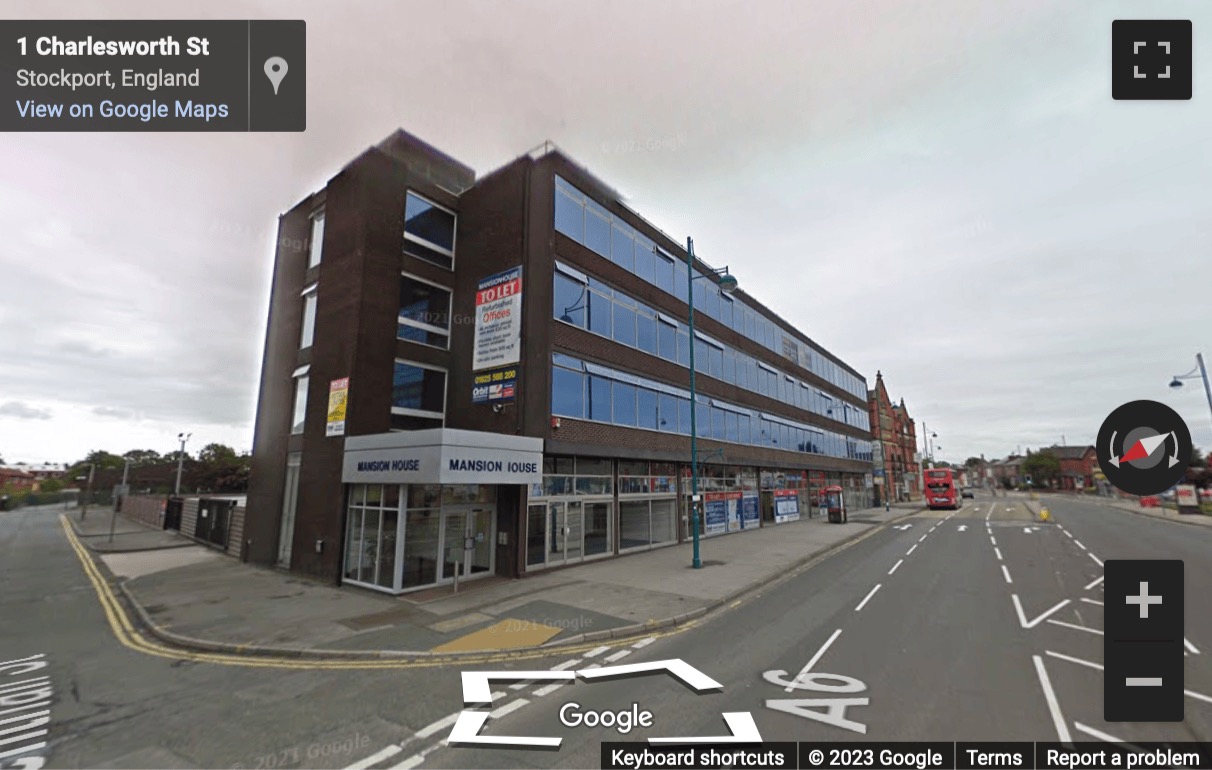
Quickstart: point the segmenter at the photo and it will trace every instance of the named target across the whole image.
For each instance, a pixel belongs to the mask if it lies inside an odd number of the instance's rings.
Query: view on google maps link
[[[103,0],[86,5],[12,0],[0,24],[0,225],[9,237],[0,252],[0,770],[662,768],[1212,770],[1212,302],[1208,250],[1212,212],[1212,5],[1192,0],[773,0],[700,2],[232,1],[222,6]]]

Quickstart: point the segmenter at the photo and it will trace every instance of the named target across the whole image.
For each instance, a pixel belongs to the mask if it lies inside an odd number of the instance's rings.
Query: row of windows
[[[451,211],[410,191],[406,195],[404,217],[404,251],[411,255],[448,269],[453,269],[456,226],[456,214]],[[312,215],[307,268],[313,268],[321,262],[325,219],[324,211]]]
[[[596,279],[557,263],[553,291],[553,318],[687,367],[690,361],[690,339],[688,327]],[[696,346],[694,352],[696,373],[703,374],[817,414],[869,431],[870,423],[868,411],[860,407],[842,402],[784,373],[763,367],[752,357],[721,344],[712,344],[696,336]]]
[[[690,280],[684,263],[662,250],[651,240],[617,217],[557,174],[554,219],[555,229],[683,302],[687,299]],[[809,346],[793,339],[774,323],[757,311],[721,292],[713,280],[693,280],[695,309],[843,389],[858,398],[866,400],[867,386],[865,380],[850,373]]]
[[[667,385],[584,362],[562,354],[553,354],[551,415],[598,421],[618,425],[686,435],[690,435],[692,415],[690,393]],[[872,443],[792,421],[774,420],[759,412],[700,396],[694,415],[696,434],[701,437],[736,443],[811,453],[870,462],[872,458]]]

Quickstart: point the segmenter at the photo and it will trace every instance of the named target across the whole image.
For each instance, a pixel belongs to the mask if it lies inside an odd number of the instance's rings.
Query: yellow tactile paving
[[[432,648],[432,652],[455,652],[499,650],[533,647],[545,643],[558,634],[562,629],[527,620],[507,618],[487,627]]]

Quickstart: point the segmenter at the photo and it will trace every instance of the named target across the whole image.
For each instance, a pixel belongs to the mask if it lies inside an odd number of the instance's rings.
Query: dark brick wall
[[[267,564],[275,562],[284,489],[286,457],[291,448],[289,432],[294,393],[294,382],[290,375],[298,365],[303,303],[299,293],[319,272],[319,268],[307,270],[308,246],[310,239],[310,214],[322,200],[322,194],[309,197],[279,218],[278,243],[275,259],[255,423],[247,516],[244,531],[250,561]]]

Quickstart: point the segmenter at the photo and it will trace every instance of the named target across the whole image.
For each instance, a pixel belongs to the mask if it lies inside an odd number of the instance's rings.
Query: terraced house
[[[355,158],[322,188],[281,216],[257,416],[246,537],[247,559],[395,594],[488,575],[517,576],[677,543],[689,537],[691,408],[698,426],[704,536],[730,536],[795,519],[823,484],[842,485],[852,506],[869,504],[872,450],[865,378],[744,291],[728,292],[713,269],[696,259],[690,279],[685,249],[619,200],[609,186],[549,143],[483,176],[402,130]],[[697,399],[692,407],[689,386],[691,345],[695,351]],[[694,290],[695,335],[687,324],[689,290]]]

